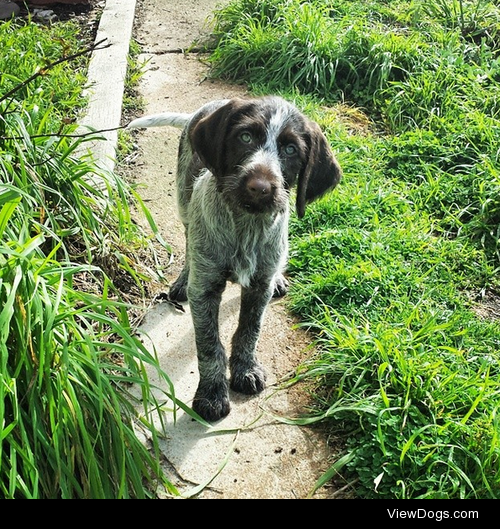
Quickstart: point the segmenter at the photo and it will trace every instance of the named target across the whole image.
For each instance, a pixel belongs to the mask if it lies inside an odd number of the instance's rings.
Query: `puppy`
[[[192,114],[167,113],[141,118],[132,122],[129,128],[139,128],[169,125],[183,129],[180,141],[177,174],[177,191],[178,205],[186,236],[186,261],[184,269],[169,291],[171,299],[179,301],[189,300],[195,332],[200,380],[193,402],[193,409],[203,418],[213,423],[230,413],[229,389],[248,395],[259,394],[265,387],[265,371],[256,359],[256,347],[266,307],[272,296],[284,296],[287,286],[283,273],[287,262],[290,190],[296,185],[296,212],[302,218],[307,204],[335,187],[341,179],[341,169],[325,137],[318,126],[282,98],[269,96],[260,98],[221,100],[208,103]],[[230,383],[226,376],[228,360],[219,335],[219,307],[227,280],[241,284],[241,303],[238,327],[232,339],[232,351],[229,363]]]

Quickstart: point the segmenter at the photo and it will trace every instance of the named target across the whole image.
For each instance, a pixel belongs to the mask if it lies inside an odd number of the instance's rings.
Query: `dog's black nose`
[[[247,186],[248,191],[254,199],[264,198],[272,193],[273,188],[271,182],[264,177],[259,175],[255,175],[248,181]]]

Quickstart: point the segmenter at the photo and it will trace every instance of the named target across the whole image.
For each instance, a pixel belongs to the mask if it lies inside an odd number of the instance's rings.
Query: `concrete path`
[[[286,313],[282,301],[269,306],[258,350],[260,359],[268,373],[269,389],[262,395],[250,398],[231,393],[232,414],[211,428],[206,428],[181,411],[174,423],[172,414],[167,411],[162,418],[167,424],[166,437],[162,446],[167,471],[183,495],[222,499],[237,498],[269,499],[274,498],[306,498],[316,481],[329,466],[331,453],[321,432],[284,424],[275,416],[293,416],[303,412],[308,402],[302,387],[277,391],[278,381],[310,355],[310,336],[292,327],[295,321]],[[196,55],[179,53],[208,32],[206,21],[220,0],[138,0],[135,12],[134,36],[145,51],[139,60],[148,60],[148,67],[138,90],[146,105],[145,115],[169,110],[191,112],[209,100],[246,94],[244,87],[206,80],[207,68]],[[167,272],[169,281],[174,280],[183,263],[184,246],[183,229],[176,213],[174,181],[179,133],[176,129],[148,129],[137,136],[139,154],[132,165],[117,168],[142,185],[141,192],[163,236],[173,247],[175,260]],[[158,355],[162,367],[170,376],[175,386],[177,398],[189,405],[196,390],[198,379],[193,329],[188,305],[183,313],[164,302],[149,311],[140,330],[148,347]],[[225,293],[221,310],[222,341],[227,345],[236,326],[239,303],[239,287],[229,286]],[[107,0],[114,10],[119,3],[129,12],[133,0]],[[323,490],[314,497],[326,497],[327,491]],[[107,123],[103,128],[112,127],[115,123]]]

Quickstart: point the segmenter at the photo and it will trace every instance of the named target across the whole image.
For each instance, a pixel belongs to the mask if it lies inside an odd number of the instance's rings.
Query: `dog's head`
[[[204,164],[216,177],[218,188],[233,206],[254,213],[262,213],[282,210],[287,207],[289,189],[297,183],[296,209],[299,217],[304,215],[306,205],[336,186],[341,177],[341,169],[326,139],[318,125],[303,115],[292,105],[278,97],[265,97],[254,99],[232,99],[198,121],[190,130],[190,139],[192,147]]]

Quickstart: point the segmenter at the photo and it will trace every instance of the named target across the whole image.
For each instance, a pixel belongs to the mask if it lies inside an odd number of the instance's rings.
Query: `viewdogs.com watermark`
[[[479,512],[472,510],[460,510],[450,511],[444,510],[440,511],[436,511],[421,508],[412,510],[390,509],[386,509],[390,519],[421,519],[434,520],[438,522],[443,520],[462,519],[479,519]]]

